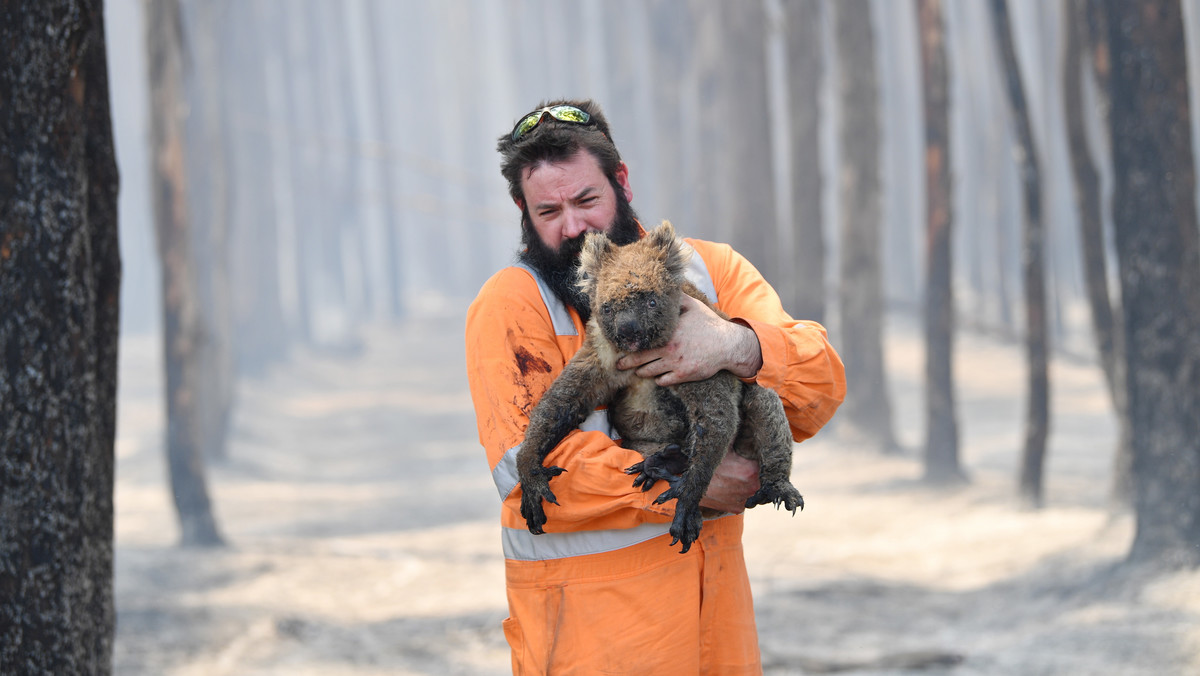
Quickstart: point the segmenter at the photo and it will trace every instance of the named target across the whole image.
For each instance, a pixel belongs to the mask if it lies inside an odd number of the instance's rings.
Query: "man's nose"
[[[580,214],[573,210],[567,210],[564,215],[563,237],[567,239],[573,239],[583,234],[589,228],[585,218]]]

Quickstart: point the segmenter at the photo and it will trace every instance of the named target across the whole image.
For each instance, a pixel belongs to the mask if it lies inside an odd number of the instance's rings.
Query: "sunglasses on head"
[[[547,114],[559,121],[580,124],[589,124],[592,116],[587,112],[577,107],[569,105],[557,105],[543,108],[532,112],[523,117],[513,128],[511,139],[515,142],[538,126]]]

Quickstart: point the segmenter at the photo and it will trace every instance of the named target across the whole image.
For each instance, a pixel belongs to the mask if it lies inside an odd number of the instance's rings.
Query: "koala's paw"
[[[699,537],[703,521],[699,508],[695,506],[688,508],[681,508],[677,506],[676,512],[670,528],[670,534],[674,537],[669,545],[674,546],[677,542],[682,544],[680,554],[688,552],[691,545]]]
[[[558,505],[557,499],[549,487],[549,479],[566,471],[558,467],[534,469],[534,475],[521,483],[522,492],[521,507],[522,517],[526,520],[528,529],[534,534],[544,534],[543,527],[547,520],[542,504],[543,500]]]
[[[804,504],[803,497],[793,485],[786,481],[774,482],[776,483],[763,484],[760,488],[746,503],[746,507],[750,508],[762,504],[773,503],[778,509],[781,505],[795,515],[797,509],[803,510]]]
[[[667,481],[671,487],[675,487],[680,480],[683,467],[677,462],[676,458],[683,458],[678,445],[673,444],[668,446],[662,451],[652,454],[640,462],[624,470],[628,474],[636,476],[632,485],[647,491],[659,480]]]

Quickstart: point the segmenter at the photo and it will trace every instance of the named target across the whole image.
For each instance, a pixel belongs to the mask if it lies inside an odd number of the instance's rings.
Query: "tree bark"
[[[930,483],[947,484],[964,482],[967,478],[960,465],[953,371],[953,346],[954,320],[951,234],[952,226],[948,112],[948,67],[945,48],[943,15],[940,0],[916,0],[923,76],[923,89],[927,222],[925,322],[926,344],[926,389],[927,437],[924,462],[924,479]]]
[[[1065,92],[1064,107],[1076,206],[1079,214],[1079,230],[1085,286],[1098,353],[1119,427],[1119,433],[1114,462],[1111,495],[1114,506],[1121,509],[1131,507],[1132,494],[1129,468],[1132,444],[1125,384],[1122,310],[1119,298],[1113,298],[1108,285],[1109,274],[1106,253],[1100,178],[1087,143],[1083,101],[1083,57],[1093,54],[1093,42],[1088,29],[1089,11],[1103,11],[1102,7],[1089,6],[1089,0],[1070,0],[1070,11],[1064,24],[1065,38],[1063,67]],[[1108,87],[1106,79],[1101,88]]]
[[[821,31],[822,21],[822,5],[820,0],[784,0],[786,31],[791,165],[792,207],[793,229],[791,258],[794,268],[794,289],[786,290],[785,307],[794,317],[825,323],[826,319],[825,261],[827,248],[822,225],[822,172],[819,129],[822,74],[824,66]]]
[[[1025,343],[1028,368],[1026,426],[1019,480],[1019,493],[1030,506],[1041,507],[1044,501],[1044,467],[1049,424],[1049,394],[1044,246],[1039,164],[1031,130],[1022,79],[1014,47],[1006,0],[991,0],[991,14],[1007,88],[1007,101],[1012,120],[1016,145],[1014,151],[1023,188],[1022,269],[1024,283],[1026,319]]]
[[[113,595],[113,488],[120,267],[116,205],[118,184],[110,113],[102,2],[55,0],[8,7],[0,13],[0,41],[7,55],[0,65],[0,303],[0,531],[0,673],[111,674],[115,619]]]
[[[833,4],[839,71],[838,91],[842,111],[839,133],[842,156],[839,183],[841,247],[839,305],[841,312],[841,349],[846,365],[847,393],[840,430],[847,431],[885,453],[898,451],[893,429],[883,350],[883,320],[880,187],[878,150],[881,144],[875,53],[870,0],[842,0]]]
[[[1127,386],[1134,443],[1133,466],[1136,535],[1129,555],[1132,562],[1158,561],[1173,565],[1200,566],[1200,277],[1200,232],[1198,228],[1183,20],[1179,0],[1147,0],[1134,4],[1112,0],[1108,4],[1112,64],[1111,131],[1115,174],[1113,215],[1125,318]]]
[[[180,13],[178,0],[145,0],[151,104],[151,145],[154,187],[152,193],[162,279],[164,365],[166,370],[167,450],[172,492],[181,528],[181,543],[186,546],[213,546],[222,544],[211,508],[204,468],[199,400],[202,328],[196,284],[196,264],[188,216],[184,137],[184,94]]]

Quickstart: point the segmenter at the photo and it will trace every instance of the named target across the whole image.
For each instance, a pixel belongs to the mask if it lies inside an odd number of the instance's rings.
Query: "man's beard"
[[[522,213],[522,243],[524,248],[518,255],[518,259],[539,273],[544,281],[560,301],[576,310],[585,323],[590,319],[590,301],[578,284],[578,260],[587,232],[572,239],[564,240],[556,252],[544,244],[533,227],[526,207]],[[636,241],[641,235],[636,213],[615,184],[617,203],[616,213],[607,235],[616,244],[623,245]]]

